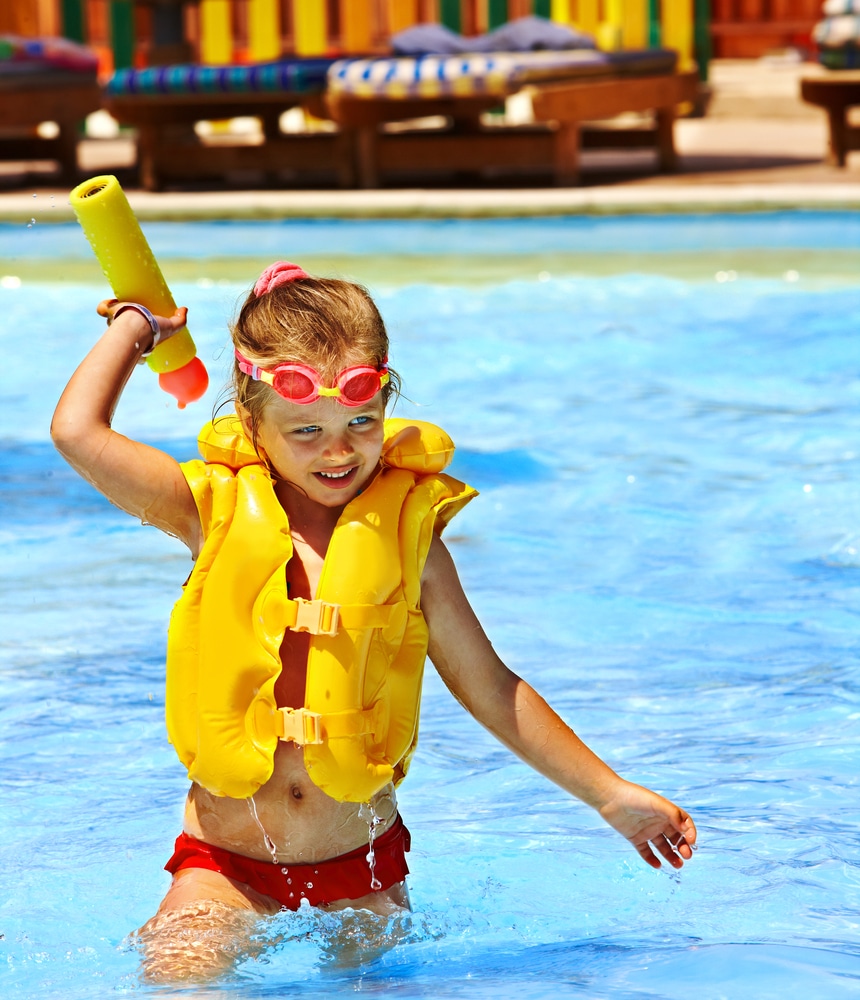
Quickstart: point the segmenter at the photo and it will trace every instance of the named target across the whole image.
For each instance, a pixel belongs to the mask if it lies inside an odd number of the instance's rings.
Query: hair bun
[[[310,277],[301,267],[293,263],[283,261],[279,261],[272,264],[264,270],[254,286],[254,291],[256,298],[266,294],[282,284]]]

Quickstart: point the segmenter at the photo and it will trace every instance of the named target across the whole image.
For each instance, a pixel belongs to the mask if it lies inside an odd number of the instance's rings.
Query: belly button
[[[297,785],[291,785],[291,794],[294,799],[299,800],[303,798],[303,794],[301,788]]]

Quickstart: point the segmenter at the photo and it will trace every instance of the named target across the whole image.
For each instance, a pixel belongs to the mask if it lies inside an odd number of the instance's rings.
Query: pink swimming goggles
[[[245,358],[239,351],[234,350],[240,371],[254,379],[268,384],[281,396],[291,402],[299,404],[311,404],[323,396],[336,398],[342,405],[353,407],[359,406],[370,401],[390,379],[386,360],[378,370],[370,365],[356,365],[345,368],[337,376],[333,387],[323,386],[320,374],[312,366],[292,362],[279,365],[272,369],[264,369]]]

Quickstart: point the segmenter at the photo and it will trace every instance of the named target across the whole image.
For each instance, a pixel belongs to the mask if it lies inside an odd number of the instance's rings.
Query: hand
[[[680,869],[686,860],[690,860],[697,835],[695,825],[689,814],[661,796],[644,787],[623,780],[613,798],[599,810],[604,819],[635,846],[640,855],[651,867],[660,868],[661,862],[655,850],[674,868]]]
[[[171,317],[153,316],[159,331],[157,339],[158,344],[162,343],[186,327],[187,319],[187,307],[178,307]],[[105,317],[109,326],[113,322],[118,311],[124,306],[135,305],[127,300],[119,300],[114,298],[103,300],[97,307],[98,314]],[[143,316],[139,307],[135,310],[126,310],[130,312],[134,311]]]

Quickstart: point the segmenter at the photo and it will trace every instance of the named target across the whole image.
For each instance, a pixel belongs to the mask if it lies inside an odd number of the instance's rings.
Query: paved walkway
[[[647,150],[616,152],[586,151],[583,155],[583,184],[576,188],[483,185],[470,188],[437,187],[422,189],[390,188],[378,191],[203,189],[150,194],[133,187],[134,146],[127,138],[87,139],[80,146],[82,176],[116,172],[122,179],[132,205],[141,218],[339,216],[506,215],[735,209],[745,210],[769,207],[840,207],[860,209],[860,152],[850,155],[844,170],[826,164],[827,133],[824,113],[800,101],[798,79],[803,67],[789,58],[749,61],[716,61],[711,68],[712,99],[705,117],[680,120],[675,127],[680,169],[672,175],[653,174],[653,153]],[[34,164],[4,164],[0,166],[0,220],[19,221],[70,218],[66,189],[51,185],[50,176],[34,172]]]

